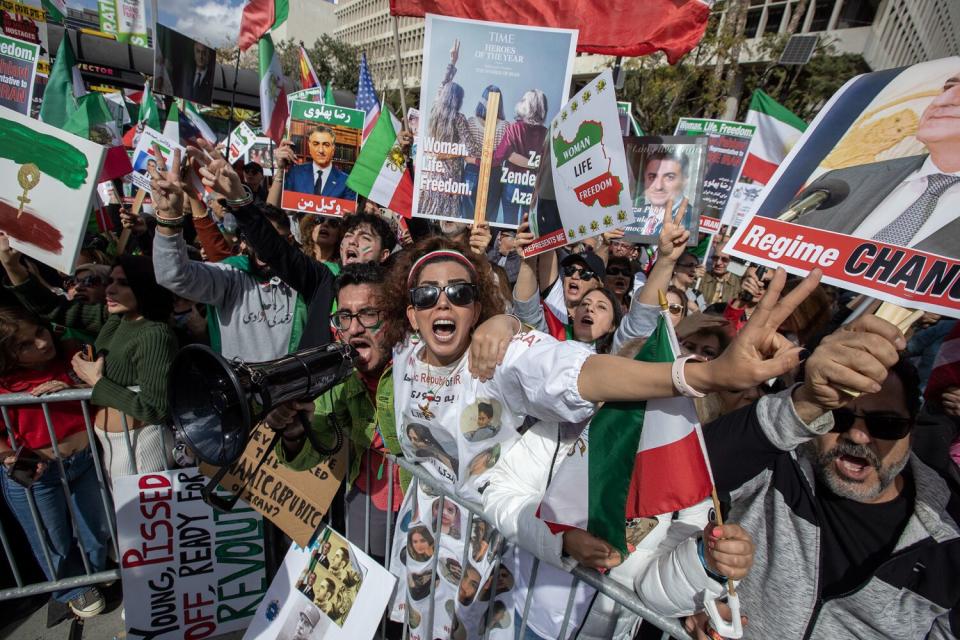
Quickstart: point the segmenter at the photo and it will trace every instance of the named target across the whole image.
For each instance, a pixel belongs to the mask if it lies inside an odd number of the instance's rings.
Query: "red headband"
[[[444,259],[451,260],[460,264],[467,268],[472,275],[475,281],[477,278],[477,272],[475,267],[471,261],[459,251],[443,249],[429,252],[414,262],[410,269],[407,286],[411,288],[419,270],[428,262],[438,259]]]

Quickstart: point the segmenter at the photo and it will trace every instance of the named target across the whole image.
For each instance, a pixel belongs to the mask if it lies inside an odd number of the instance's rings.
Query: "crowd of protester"
[[[572,580],[566,570],[575,564],[608,572],[661,616],[681,619],[693,638],[711,638],[703,600],[722,598],[728,581],[737,581],[746,638],[955,637],[960,631],[959,375],[936,370],[936,355],[957,321],[929,313],[906,334],[869,313],[845,322],[863,300],[844,290],[735,261],[718,236],[704,260],[682,226],[666,219],[656,246],[632,245],[619,231],[528,259],[522,251],[533,239],[525,216],[517,230],[407,219],[361,198],[358,212],[341,218],[291,215],[278,207],[283,176],[296,160],[290,145],[280,145],[272,184],[258,164],[230,166],[209,143],[189,148],[191,169],[153,172],[151,210],[136,216],[117,205],[112,212],[132,237],[121,254],[112,234],[89,234],[76,273],[68,278],[18,253],[0,233],[0,260],[6,285],[0,293],[0,392],[42,395],[78,387],[91,387],[95,441],[90,441],[79,403],[50,404],[51,434],[40,405],[7,407],[0,457],[9,469],[21,443],[39,455],[30,488],[2,473],[3,497],[48,580],[81,575],[83,551],[93,572],[109,566],[109,515],[102,504],[94,458],[101,461],[106,486],[119,477],[194,462],[170,426],[166,374],[179,346],[205,343],[228,359],[259,362],[339,339],[357,352],[354,374],[314,402],[294,402],[274,409],[265,422],[282,435],[276,456],[293,470],[311,469],[323,461],[297,416],[305,412],[320,441],[329,442],[333,423],[341,425],[351,455],[345,488],[347,534],[400,578],[392,615],[414,626],[426,617],[432,563],[464,558],[440,569],[429,637],[476,638],[491,628],[525,638],[558,638],[567,602],[557,589],[577,589],[568,634],[584,638],[661,637],[621,605]],[[631,553],[624,557],[605,541],[577,528],[555,535],[536,514],[545,490],[601,404],[675,396],[694,396],[726,524],[717,526],[711,501],[627,524]],[[634,360],[662,313],[661,295],[687,361],[678,367]],[[105,600],[96,586],[54,592],[81,618],[102,612]],[[448,499],[439,512],[436,487],[481,504],[501,535]],[[387,453],[423,463],[435,486],[419,482],[384,457]],[[526,630],[519,625],[534,555],[541,560]],[[518,126],[537,127],[538,95],[516,106],[531,115]],[[462,117],[442,123],[469,140],[477,127]],[[191,170],[215,195],[202,201],[192,190]],[[26,499],[32,491],[44,531],[38,531]],[[460,100],[445,84],[440,93],[453,104]],[[445,204],[438,197],[427,209],[438,214]],[[484,617],[492,597],[496,617]],[[510,139],[512,124],[496,134]]]

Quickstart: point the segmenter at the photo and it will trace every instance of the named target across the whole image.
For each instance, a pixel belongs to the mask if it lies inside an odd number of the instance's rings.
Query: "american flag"
[[[364,142],[372,131],[380,113],[380,103],[377,97],[368,65],[365,52],[361,56],[359,76],[359,82],[356,100],[356,108],[365,111],[365,116],[362,137],[362,142]]]

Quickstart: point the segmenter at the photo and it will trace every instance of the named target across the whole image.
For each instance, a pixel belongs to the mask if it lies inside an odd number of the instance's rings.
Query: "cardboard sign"
[[[312,213],[339,217],[356,211],[356,193],[347,187],[346,180],[359,154],[365,112],[360,110],[312,102],[295,101],[291,103],[290,136],[294,143],[294,149],[302,161],[289,168],[285,173],[281,204],[283,209],[304,213]],[[318,191],[318,172],[322,173]]]
[[[727,251],[748,260],[802,274],[820,267],[828,283],[913,309],[917,308],[960,318],[960,179],[955,150],[960,146],[960,121],[953,113],[960,98],[960,56],[858,76],[846,83],[819,113],[761,193],[757,212],[745,220],[727,245]]]
[[[347,452],[344,446],[334,457],[310,470],[295,471],[281,464],[272,451],[254,479],[250,481],[241,497],[260,513],[269,519],[300,545],[306,545],[316,531],[328,509],[347,471]],[[272,437],[269,428],[261,427],[252,432],[250,441],[241,458],[231,466],[230,470],[221,482],[222,486],[234,493],[239,490],[244,480],[251,475]],[[211,477],[216,471],[215,467],[203,465],[201,469]]]
[[[6,108],[0,107],[0,164],[0,229],[9,235],[12,247],[64,273],[72,273],[83,239],[105,153],[102,146]]]
[[[308,548],[292,545],[245,635],[243,640],[331,640],[335,639],[356,640],[374,637],[397,580],[392,574],[328,526]]]
[[[722,220],[722,224],[728,224],[733,212],[727,213],[729,200],[740,176],[750,143],[756,126],[735,122],[716,120],[680,118],[674,135],[690,135],[699,136],[706,135],[708,139],[706,165],[701,196],[702,207],[701,216]]]
[[[416,172],[413,206],[414,216],[445,220],[474,221],[480,172],[485,113],[489,86],[500,92],[485,218],[491,226],[516,228],[525,213],[529,212],[536,181],[538,160],[548,133],[547,127],[568,98],[578,31],[477,21],[427,14],[426,19],[418,141],[415,160]]]
[[[634,177],[633,198],[633,219],[625,227],[624,239],[630,242],[656,243],[661,229],[668,202],[672,202],[672,215],[677,215],[684,199],[688,202],[682,224],[690,231],[689,245],[694,247],[698,242],[700,199],[706,162],[707,138],[687,136],[626,137],[624,144],[631,173]]]
[[[113,486],[127,637],[160,640],[210,637],[244,629],[249,625],[267,590],[264,555],[263,522],[261,516],[241,502],[227,514],[214,510],[202,500],[200,492],[207,480],[196,467],[114,478]]]
[[[525,255],[535,255],[606,232],[623,225],[632,209],[629,187],[630,182],[616,104],[612,72],[606,70],[589,83],[566,105],[552,122],[542,169],[538,178],[530,220],[531,231],[537,238],[526,248]]]
[[[256,135],[246,122],[241,122],[233,131],[229,136],[230,144],[227,157],[229,163],[233,164],[243,157],[244,157],[248,149],[254,145],[256,141]]]
[[[40,49],[39,45],[0,35],[0,105],[26,115],[30,116],[36,72]]]
[[[133,172],[126,176],[125,180],[132,183],[138,188],[151,194],[149,167],[154,166],[162,170],[171,161],[175,150],[179,150],[182,158],[187,158],[184,147],[149,127],[144,127],[137,142],[132,161]],[[157,159],[156,152],[157,147],[163,157]]]

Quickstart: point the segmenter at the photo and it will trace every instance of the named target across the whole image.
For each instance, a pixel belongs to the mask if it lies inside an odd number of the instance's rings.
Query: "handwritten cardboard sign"
[[[343,447],[334,457],[308,471],[295,471],[281,464],[274,453],[270,451],[269,456],[254,478],[250,480],[241,498],[276,525],[287,535],[301,546],[306,546],[326,513],[345,475],[347,467],[346,447]],[[253,473],[262,454],[270,444],[271,432],[264,427],[253,431],[250,441],[241,458],[233,464],[221,483],[224,488],[234,492],[238,491],[243,483]],[[211,477],[216,471],[215,467],[203,465],[201,470]]]

